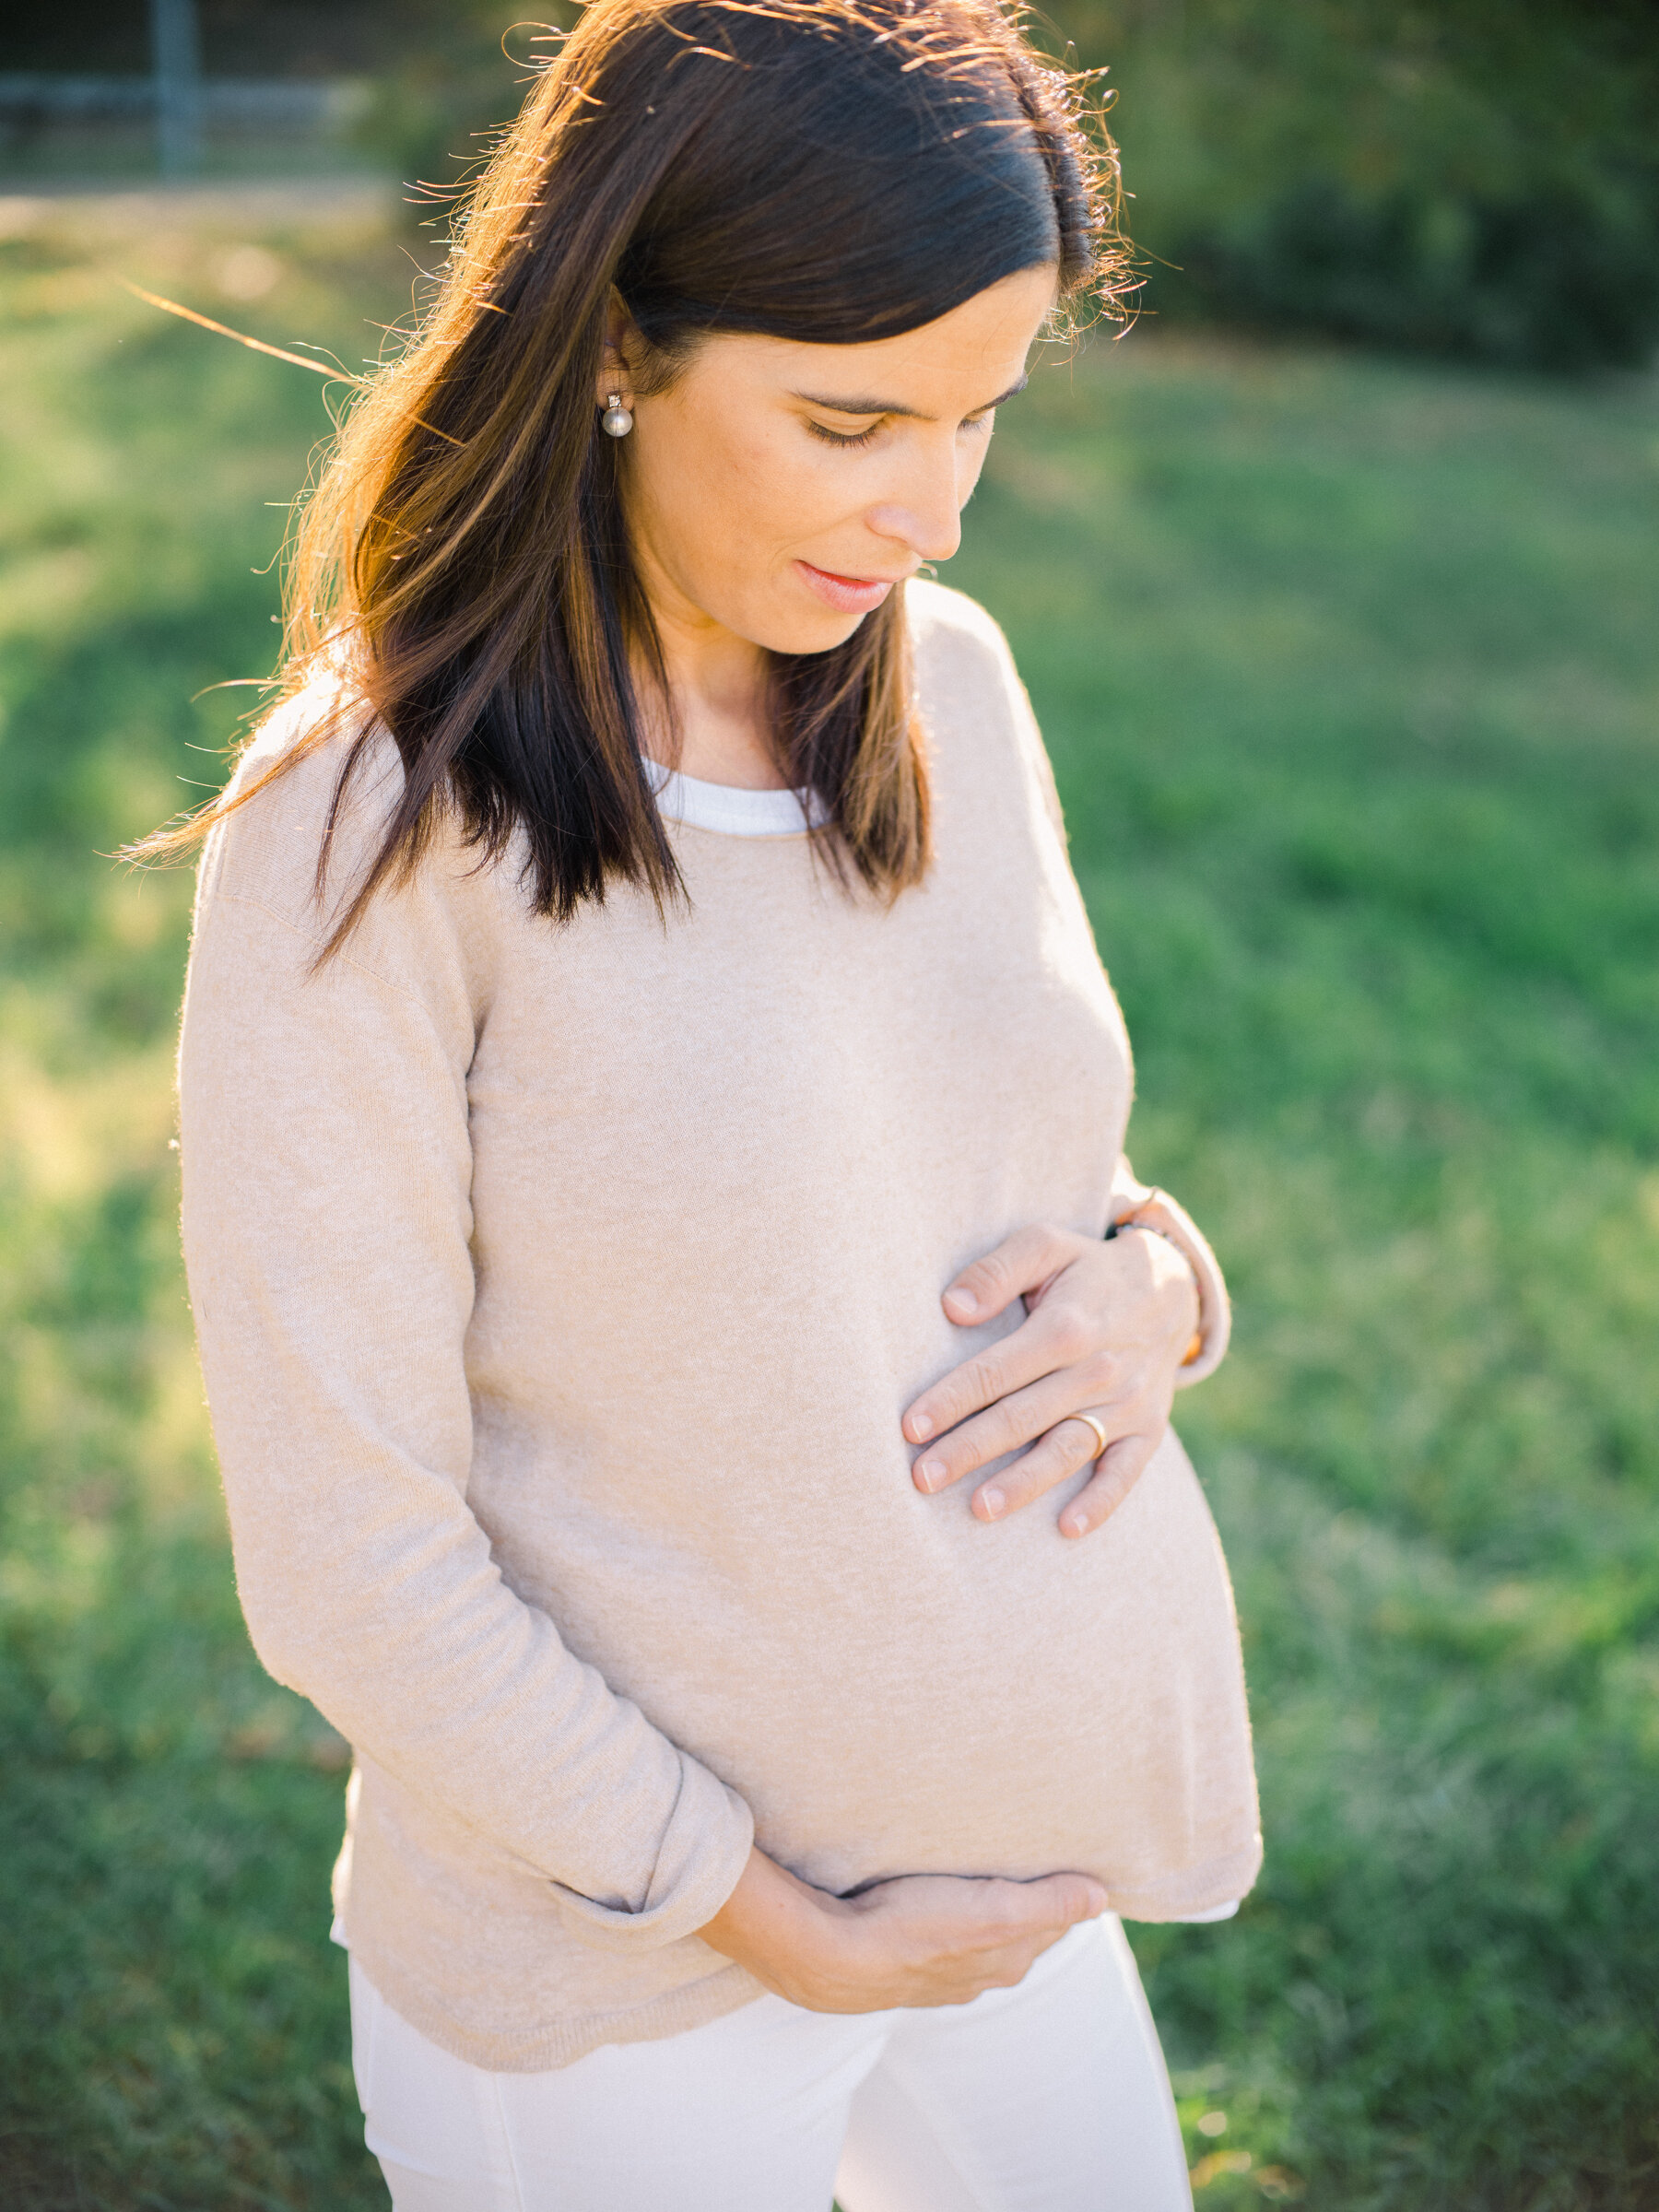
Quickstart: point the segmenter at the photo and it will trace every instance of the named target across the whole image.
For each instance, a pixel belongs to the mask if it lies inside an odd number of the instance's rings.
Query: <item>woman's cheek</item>
[[[988,437],[977,441],[973,449],[963,456],[958,470],[958,500],[959,511],[965,506],[975,489],[987,455],[989,441]]]

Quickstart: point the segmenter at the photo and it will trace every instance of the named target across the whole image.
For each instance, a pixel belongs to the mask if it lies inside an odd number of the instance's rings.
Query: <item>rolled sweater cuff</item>
[[[1224,1277],[1211,1246],[1186,1210],[1165,1192],[1135,1184],[1120,1175],[1113,1187],[1112,1218],[1114,1222],[1133,1218],[1163,1235],[1182,1252],[1194,1270],[1200,1302],[1198,1355],[1177,1371],[1175,1388],[1188,1388],[1213,1373],[1225,1357],[1230,1335],[1230,1303]]]
[[[567,1925],[589,1946],[616,1952],[650,1951],[692,1935],[712,1919],[730,1896],[747,1865],[753,1841],[753,1817],[746,1802],[696,1760],[681,1753],[681,1788],[667,1824],[645,1895],[637,1910],[603,1904],[559,1882],[551,1884],[555,1901]]]

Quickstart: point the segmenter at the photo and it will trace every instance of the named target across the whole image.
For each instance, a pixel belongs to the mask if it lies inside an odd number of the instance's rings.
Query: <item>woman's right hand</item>
[[[1107,1892],[1093,1877],[1064,1872],[1028,1882],[916,1875],[882,1882],[850,1898],[838,1898],[802,1882],[756,1849],[727,1903],[699,1933],[712,1947],[742,1965],[769,1989],[809,2011],[850,2013],[964,2004],[988,1988],[1011,1986],[1020,1982],[1035,1959],[1075,1924],[1107,1910]]]

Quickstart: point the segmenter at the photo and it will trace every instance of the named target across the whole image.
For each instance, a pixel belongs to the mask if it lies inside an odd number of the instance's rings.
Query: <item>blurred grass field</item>
[[[1320,2212],[1638,2212],[1659,2204],[1659,1465],[1652,1367],[1659,1302],[1659,627],[1653,619],[1659,399],[1651,382],[1574,388],[1143,331],[1042,374],[1006,417],[951,575],[1007,626],[1054,753],[1081,875],[1139,1053],[1136,1169],[1178,1191],[1215,1236],[1240,1305],[1234,1357],[1180,1412],[1229,1544],[1247,1641],[1269,1844],[1264,1883],[1232,1925],[1133,1931],[1176,2073],[1201,2212],[1297,2201]],[[312,1713],[261,1677],[240,1628],[177,1262],[170,1063],[190,884],[124,874],[98,857],[213,782],[247,693],[202,688],[269,668],[280,512],[326,422],[316,380],[154,314],[114,287],[105,264],[279,343],[318,340],[355,365],[409,301],[405,248],[365,218],[248,230],[199,209],[186,225],[95,247],[67,212],[0,247],[0,909],[5,933],[0,1361],[0,2202],[39,2212],[383,2205],[349,2088],[342,1958],[326,1945],[325,1877],[340,1826],[340,1746]]]

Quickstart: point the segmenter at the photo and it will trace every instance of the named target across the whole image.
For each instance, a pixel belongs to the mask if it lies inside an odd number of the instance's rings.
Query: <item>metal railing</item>
[[[314,138],[343,133],[359,116],[371,95],[367,84],[354,78],[314,81],[207,76],[204,75],[196,0],[149,0],[151,69],[147,76],[0,72],[0,137],[18,137],[65,126],[86,126],[106,122],[152,125],[159,170],[165,179],[187,177],[200,169],[208,133],[247,132]]]

